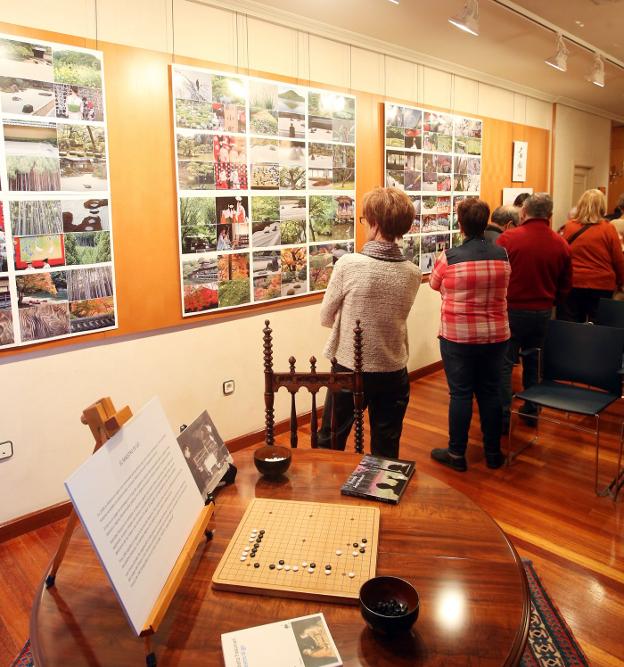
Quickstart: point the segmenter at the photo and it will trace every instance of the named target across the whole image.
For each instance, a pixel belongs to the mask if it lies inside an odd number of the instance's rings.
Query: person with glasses
[[[363,201],[363,216],[359,219],[366,229],[366,241],[360,253],[342,255],[335,264],[321,307],[321,324],[332,329],[323,354],[328,358],[337,358],[339,371],[350,371],[353,364],[353,331],[359,319],[363,334],[363,382],[364,404],[368,409],[371,438],[371,454],[397,459],[403,420],[409,399],[410,387],[406,365],[409,355],[407,320],[421,282],[421,270],[405,258],[396,242],[409,231],[414,219],[414,207],[408,196],[398,189],[378,187],[365,195]],[[331,408],[334,403],[338,449],[344,450],[354,419],[354,403],[352,392],[343,391],[327,397],[318,442],[321,447],[330,448]]]

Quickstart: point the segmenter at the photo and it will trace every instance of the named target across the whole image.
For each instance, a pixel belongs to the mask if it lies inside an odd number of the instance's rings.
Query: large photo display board
[[[4,347],[91,333],[117,327],[115,298],[102,54],[94,51],[0,34],[0,346]]]
[[[178,190],[180,258],[183,313],[184,317],[217,309],[222,310],[326,289],[335,262],[342,254],[354,252],[355,224],[355,96],[346,95],[234,74],[172,65],[172,81],[176,167]]]
[[[415,213],[413,226],[403,240],[403,252],[426,273],[431,273],[437,254],[461,242],[457,218],[457,206],[466,197],[479,195],[481,178],[482,132],[482,120],[385,102],[385,186],[401,188],[413,201]]]

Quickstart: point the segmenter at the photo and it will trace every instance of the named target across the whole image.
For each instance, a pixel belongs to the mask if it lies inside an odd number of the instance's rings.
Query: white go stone
[[[285,565],[284,568],[285,571],[289,571],[291,569],[290,565]]]
[[[244,555],[240,557],[241,562],[242,561],[245,561],[246,559],[246,555],[245,557]]]
[[[302,567],[306,568],[308,564],[306,561],[303,561],[302,563]]]
[[[276,569],[278,570],[282,570],[283,568],[283,566],[279,564],[277,564]]]
[[[352,553],[353,558],[354,557],[358,557],[359,553],[358,552],[354,550]]]
[[[308,567],[307,570],[310,574],[314,573],[315,569],[316,568]]]
[[[325,575],[330,575],[332,574],[332,570],[325,569]]]
[[[354,578],[355,576],[355,572],[351,571],[348,574],[348,575],[350,578]]]
[[[299,568],[297,565],[294,565],[292,568],[293,571],[296,572],[300,569]]]
[[[337,556],[338,556],[342,555],[342,551],[338,549],[339,550],[335,550],[337,551],[335,552]]]

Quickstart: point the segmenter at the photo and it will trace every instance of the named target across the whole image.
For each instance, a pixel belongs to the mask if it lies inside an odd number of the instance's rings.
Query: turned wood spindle
[[[363,403],[364,399],[363,392],[363,349],[362,330],[360,326],[360,320],[356,320],[356,326],[354,330],[354,387],[353,396],[354,400],[355,444],[355,451],[360,454],[364,452],[363,439]]]
[[[274,397],[272,332],[269,320],[265,320],[265,326],[263,330],[263,340],[265,387],[264,397],[265,401],[265,443],[270,446],[274,445]]]

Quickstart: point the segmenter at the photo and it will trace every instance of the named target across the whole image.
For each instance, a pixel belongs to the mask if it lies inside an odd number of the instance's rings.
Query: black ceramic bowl
[[[362,585],[359,596],[361,614],[371,629],[384,634],[394,634],[409,631],[419,614],[419,597],[415,588],[407,581],[397,577],[387,576],[380,576],[369,580]],[[386,602],[393,600],[407,605],[407,610],[404,614],[396,616],[386,615],[375,610],[380,602]]]
[[[289,448],[277,445],[271,446],[264,446],[254,451],[254,462],[256,467],[261,474],[269,478],[278,477],[287,471],[291,463],[291,452]]]

